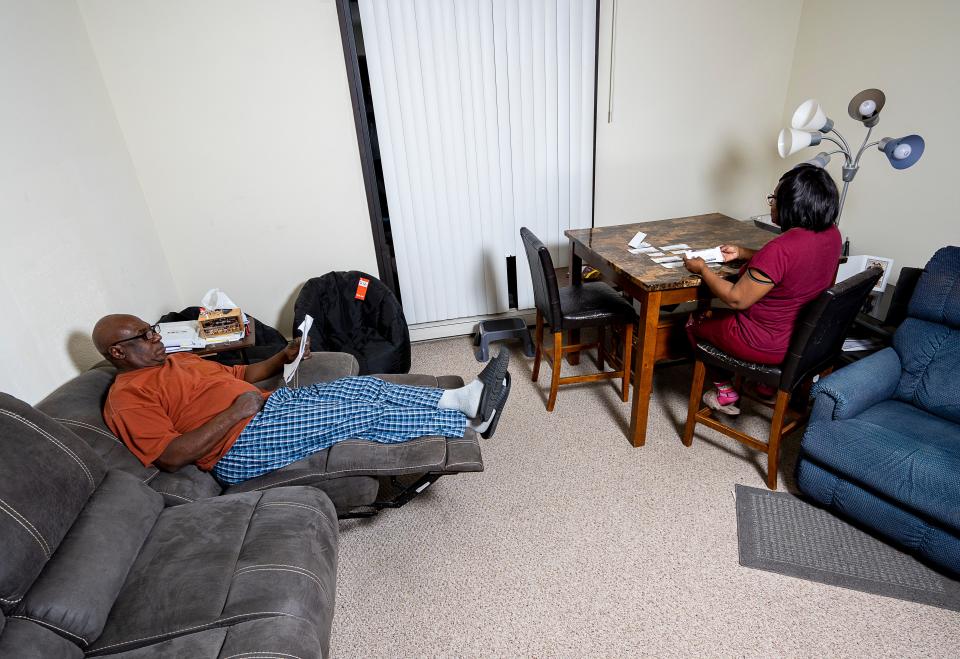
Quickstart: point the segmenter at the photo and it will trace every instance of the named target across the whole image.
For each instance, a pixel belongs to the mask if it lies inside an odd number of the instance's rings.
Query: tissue
[[[238,308],[239,305],[232,301],[230,297],[219,288],[212,288],[204,295],[200,302],[200,306],[206,309],[231,309]]]

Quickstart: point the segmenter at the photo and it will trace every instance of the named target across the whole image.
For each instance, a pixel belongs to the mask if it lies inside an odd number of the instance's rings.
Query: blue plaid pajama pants
[[[298,388],[282,388],[270,395],[261,411],[250,420],[233,445],[214,467],[212,472],[222,483],[235,484],[277,469],[325,449],[342,440],[356,438],[385,443],[398,443],[426,435],[463,437],[467,418],[461,411],[437,408],[443,389],[392,384],[376,378],[363,376],[345,378]]]

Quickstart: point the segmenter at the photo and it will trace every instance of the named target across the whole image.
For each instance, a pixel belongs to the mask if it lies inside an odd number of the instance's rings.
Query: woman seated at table
[[[833,284],[841,252],[841,236],[835,224],[839,206],[838,191],[833,179],[824,169],[803,163],[786,172],[781,178],[773,194],[768,196],[772,221],[781,227],[782,233],[758,251],[735,245],[721,245],[724,261],[747,260],[736,283],[727,281],[711,270],[701,258],[683,259],[687,270],[700,275],[713,294],[731,308],[692,314],[686,326],[691,342],[705,341],[738,358],[751,362],[776,365],[784,360],[797,317],[802,307]],[[704,403],[712,409],[731,415],[739,414],[739,395],[730,382],[728,373],[715,373],[714,388],[703,395]],[[756,393],[765,400],[775,395],[775,390],[757,384]]]

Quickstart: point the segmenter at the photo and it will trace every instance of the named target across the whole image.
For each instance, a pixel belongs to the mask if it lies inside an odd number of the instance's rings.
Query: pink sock
[[[722,381],[718,382],[714,382],[717,392],[717,400],[722,405],[728,405],[737,403],[739,399],[739,395],[729,381]]]
[[[758,394],[765,397],[771,398],[777,396],[777,389],[773,387],[761,383],[757,383],[755,389]]]

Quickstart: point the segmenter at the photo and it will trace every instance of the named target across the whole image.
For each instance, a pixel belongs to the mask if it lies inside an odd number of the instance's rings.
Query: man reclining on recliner
[[[251,384],[276,375],[299,353],[299,339],[269,359],[247,366],[226,367],[190,354],[166,354],[157,328],[134,316],[114,314],[100,319],[93,330],[94,346],[119,370],[102,411],[107,425],[146,467],[152,464],[169,472],[191,463],[214,474],[222,483],[239,483],[287,465],[350,437],[394,444],[425,435],[461,437],[468,426],[487,438],[493,435],[510,391],[509,353],[501,351],[471,384],[453,390],[392,384],[373,377],[350,377],[300,388],[282,388],[270,393]]]

